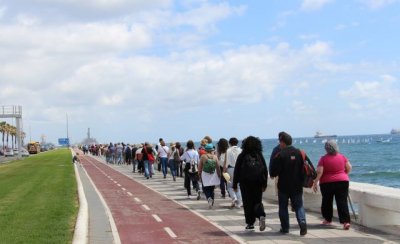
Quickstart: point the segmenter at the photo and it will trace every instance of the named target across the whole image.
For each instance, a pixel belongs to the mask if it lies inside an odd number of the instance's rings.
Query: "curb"
[[[77,220],[75,227],[74,234],[72,242],[74,244],[80,244],[82,243],[87,244],[88,242],[88,224],[89,220],[88,207],[87,200],[84,192],[83,187],[78,170],[76,164],[74,164],[74,167],[77,184],[79,201],[79,210]]]

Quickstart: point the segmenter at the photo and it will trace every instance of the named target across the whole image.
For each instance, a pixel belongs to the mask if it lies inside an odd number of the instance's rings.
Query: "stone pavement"
[[[235,242],[246,243],[377,243],[400,243],[400,235],[396,236],[352,224],[350,231],[344,231],[338,221],[329,227],[320,225],[321,219],[320,214],[307,212],[308,234],[304,237],[299,237],[299,230],[294,213],[290,213],[290,234],[283,235],[279,232],[280,226],[277,202],[264,195],[264,205],[266,213],[266,231],[259,232],[257,221],[255,231],[244,231],[245,226],[243,209],[229,209],[230,202],[229,198],[222,199],[218,188],[215,189],[216,199],[213,209],[209,209],[204,196],[198,201],[194,198],[188,200],[183,185],[183,178],[178,177],[175,183],[169,174],[165,180],[157,170],[153,178],[147,179],[137,173],[132,173],[132,166],[105,164],[103,158],[91,158],[90,163],[103,170],[114,169],[110,173],[94,176],[99,178],[92,182],[102,182],[102,184],[95,183],[98,191],[102,192],[101,188],[108,188],[103,194],[110,194],[117,191],[120,197],[113,202],[123,202],[124,196],[133,199],[128,207],[120,207],[120,215],[130,215],[132,221],[136,223],[125,222],[124,225],[130,225],[129,230],[121,231],[121,226],[117,226],[121,243],[138,243],[147,241],[136,236],[134,240],[122,236],[134,231],[140,234],[141,226],[157,226],[157,215],[168,219],[170,225],[180,227],[168,235],[162,234],[161,243],[203,243],[202,238],[212,243],[216,242],[231,243]],[[89,208],[89,220],[96,216],[100,219],[89,222],[89,230],[97,227],[97,231],[89,231],[89,242],[94,243],[110,243],[110,238],[112,238],[110,224],[104,211],[104,207],[99,206],[102,201],[92,202],[89,198],[96,198],[93,196],[88,198]],[[202,231],[197,226],[206,224],[197,219],[193,223],[193,217],[184,216],[186,212],[193,213],[208,222],[215,227],[212,231]],[[136,193],[140,194],[144,189],[147,193],[140,195],[142,208],[135,205]],[[153,218],[148,222],[149,218],[141,218],[143,212],[151,212]],[[144,200],[146,195],[160,195],[165,198],[151,198]],[[175,218],[169,218],[166,211],[169,207]],[[131,193],[127,195],[125,187],[121,182],[129,186]],[[170,202],[180,205],[179,211],[175,210]],[[84,184],[85,192],[90,187],[89,180]],[[150,206],[151,210],[143,209],[143,205]],[[109,180],[108,174],[112,174],[112,180]],[[91,156],[81,156],[81,160]],[[88,165],[84,164],[84,168],[88,170]],[[160,233],[154,233],[150,235],[161,235]],[[196,238],[189,239],[190,235]],[[231,240],[224,238],[230,236]],[[113,218],[117,218],[113,212]],[[153,238],[151,242],[157,242]],[[166,198],[171,201],[162,200]]]

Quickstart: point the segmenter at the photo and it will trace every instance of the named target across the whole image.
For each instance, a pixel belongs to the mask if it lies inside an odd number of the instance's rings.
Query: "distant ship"
[[[336,135],[326,135],[319,131],[317,131],[314,137],[315,138],[335,138],[338,136]]]
[[[390,133],[391,134],[400,134],[400,129],[392,129]]]

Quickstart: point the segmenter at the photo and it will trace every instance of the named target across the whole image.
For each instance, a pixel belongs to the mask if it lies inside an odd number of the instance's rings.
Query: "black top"
[[[302,184],[303,180],[303,160],[301,154],[299,150],[292,146],[288,146],[284,148],[275,156],[270,165],[270,176],[273,177],[279,176],[278,185],[278,189],[282,192],[288,194],[294,194],[303,192],[303,188]]]
[[[246,158],[247,153],[243,151],[243,152],[239,154],[234,168],[233,184],[233,188],[237,188],[237,183],[244,183],[242,182],[241,181],[243,173],[244,174],[249,174],[249,172],[243,172],[243,166],[246,162]],[[249,154],[253,157],[257,157],[256,156],[260,159],[261,159],[261,163],[264,164],[264,169],[259,169],[264,171],[263,172],[262,182],[257,183],[260,184],[265,188],[267,187],[268,173],[268,169],[264,158],[262,154],[258,153],[256,154],[258,155]]]

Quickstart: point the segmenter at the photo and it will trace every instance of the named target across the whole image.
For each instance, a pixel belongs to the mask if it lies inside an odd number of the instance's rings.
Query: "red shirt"
[[[345,166],[348,159],[343,155],[339,153],[335,154],[337,155],[333,155],[327,154],[321,157],[318,163],[318,166],[322,166],[323,168],[323,173],[320,179],[320,183],[336,182],[341,181],[349,181],[349,177],[345,170]]]

